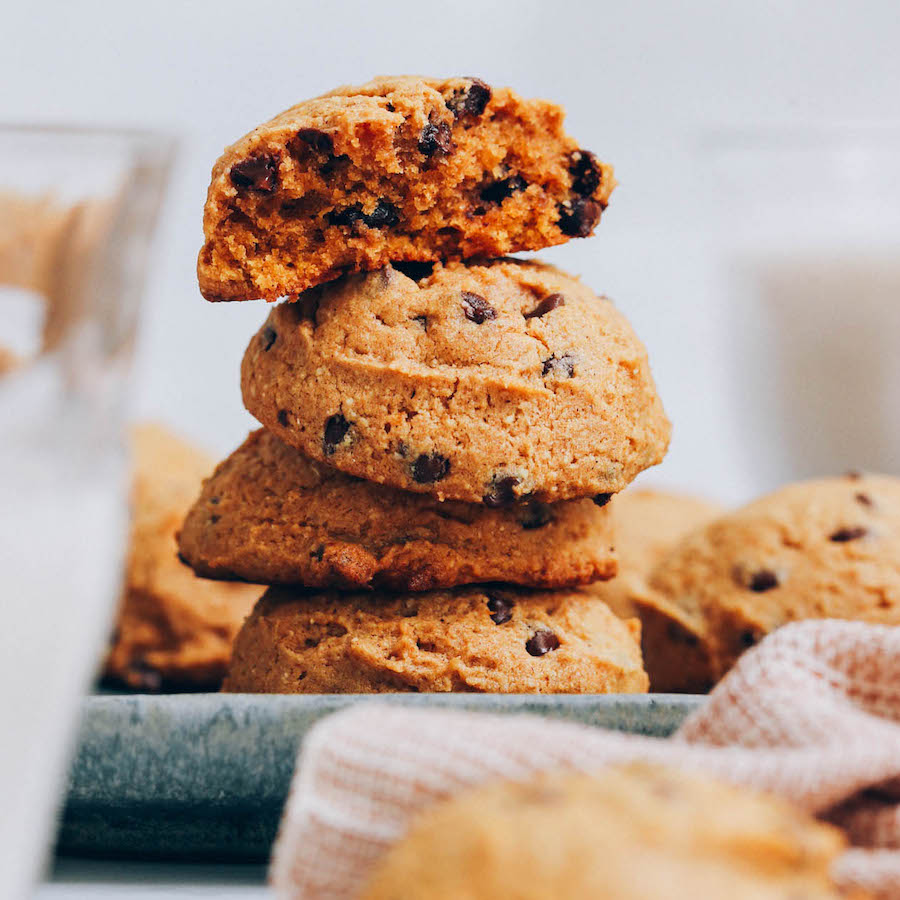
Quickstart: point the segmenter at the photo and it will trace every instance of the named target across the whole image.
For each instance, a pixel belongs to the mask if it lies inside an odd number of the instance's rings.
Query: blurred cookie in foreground
[[[892,625],[900,624],[900,478],[855,475],[791,484],[772,493],[686,537],[660,562],[649,577],[649,590],[637,603],[643,626],[644,652],[654,691],[706,691],[729,670],[741,653],[781,625],[797,620],[833,618]]]
[[[306,457],[265,430],[258,430],[215,469],[188,515],[179,535],[179,548],[185,560],[201,575],[262,583],[347,588],[372,586],[415,591],[482,582],[503,582],[545,587],[566,587],[610,577],[616,570],[609,510],[585,498],[548,505],[535,500],[495,509],[482,504],[445,501],[361,480]]]
[[[691,900],[728,897],[732,900],[823,900],[848,896],[831,883],[829,868],[846,844],[838,829],[820,823],[781,800],[665,768],[636,764],[590,775],[562,773],[539,776],[527,783],[496,783],[470,791],[425,811],[408,834],[386,854],[362,896],[363,900],[505,900],[609,898],[613,900]]]
[[[146,424],[133,429],[134,480],[132,490],[132,523],[124,587],[113,638],[105,663],[104,678],[114,683],[145,691],[218,689],[230,657],[232,640],[263,589],[257,586],[201,580],[178,558],[175,534],[213,462],[204,454],[159,426]]]
[[[617,614],[626,618],[639,615],[634,598],[645,593],[647,576],[662,557],[685,535],[705,525],[722,512],[721,507],[710,501],[684,494],[654,489],[629,489],[616,495],[607,508],[611,511],[618,562],[617,574],[611,581],[589,585],[585,591],[601,599]]]
[[[8,349],[0,346],[0,375],[7,374],[17,367],[20,363],[19,357],[15,353]]]
[[[587,599],[577,591],[531,591],[520,588],[489,586],[414,594],[342,593],[269,588],[236,638],[233,658],[222,690],[251,693],[338,693],[423,692],[568,693],[635,693],[647,691],[648,679],[642,667],[637,620],[622,621],[601,602]]]

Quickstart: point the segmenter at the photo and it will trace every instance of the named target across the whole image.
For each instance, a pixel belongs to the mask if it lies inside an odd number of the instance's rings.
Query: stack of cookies
[[[470,79],[384,78],[298,104],[239,140],[216,162],[206,207],[198,277],[207,300],[283,299],[249,343],[242,365],[243,403],[263,426],[215,470],[185,521],[178,542],[183,559],[201,576],[271,584],[237,637],[225,690],[275,692],[418,691],[597,692],[647,690],[636,620],[624,621],[581,586],[616,574],[608,501],[666,452],[670,429],[652,381],[645,351],[622,314],[575,278],[547,265],[504,257],[591,235],[614,186],[613,172],[564,133],[560,108]]]

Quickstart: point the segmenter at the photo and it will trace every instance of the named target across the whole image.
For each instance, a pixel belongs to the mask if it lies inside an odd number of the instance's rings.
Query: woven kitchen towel
[[[865,888],[880,897],[900,897],[900,628],[818,620],[785,626],[746,654],[671,740],[644,738],[530,716],[508,717],[366,704],[330,717],[314,728],[303,745],[274,853],[272,879],[278,898],[353,898],[386,848],[406,832],[412,817],[427,805],[485,780],[528,778],[533,772],[563,768],[591,771],[608,764],[641,759],[714,774],[728,781],[774,792],[845,829],[853,846],[839,861],[835,874],[841,884]]]

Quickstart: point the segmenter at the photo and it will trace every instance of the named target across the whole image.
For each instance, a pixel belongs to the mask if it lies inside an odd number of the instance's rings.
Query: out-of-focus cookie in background
[[[143,691],[218,690],[230,658],[233,639],[262,592],[260,587],[234,582],[200,579],[178,556],[176,536],[185,516],[214,466],[212,459],[159,424],[145,423],[131,428],[133,479],[131,494],[131,529],[122,596],[103,672],[106,683]]]

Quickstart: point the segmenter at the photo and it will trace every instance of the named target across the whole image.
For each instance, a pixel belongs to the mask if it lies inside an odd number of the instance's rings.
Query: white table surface
[[[84,900],[122,898],[140,900],[183,900],[214,897],[221,900],[271,900],[271,893],[266,886],[266,867],[261,865],[129,862],[64,858],[57,860],[44,882],[37,890],[34,900]]]

